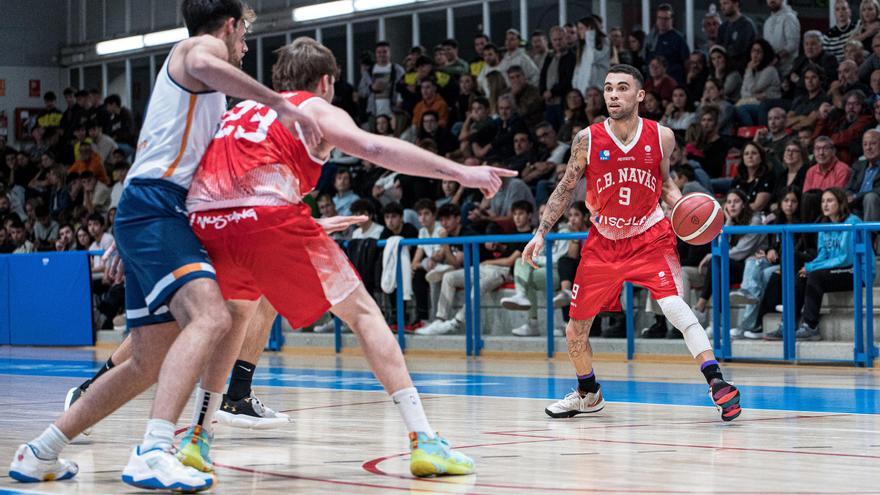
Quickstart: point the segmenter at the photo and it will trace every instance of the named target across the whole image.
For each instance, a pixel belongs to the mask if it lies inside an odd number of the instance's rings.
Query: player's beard
[[[616,115],[609,111],[609,117],[613,120],[626,120],[631,119],[636,110],[637,107],[635,106],[628,108],[622,106],[619,110]]]
[[[236,49],[235,42],[230,40],[226,42],[228,53],[229,59],[229,63],[235,67],[241,69],[243,65],[243,57],[242,52]]]

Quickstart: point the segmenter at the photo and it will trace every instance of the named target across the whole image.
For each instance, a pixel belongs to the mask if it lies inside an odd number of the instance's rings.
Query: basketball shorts
[[[310,325],[331,307],[341,302],[362,283],[359,276],[343,251],[313,220],[306,204],[275,207],[264,206],[221,209],[195,213],[190,216],[193,231],[204,244],[217,269],[217,279],[225,300],[257,300],[262,294],[294,328]]]
[[[655,300],[681,294],[681,268],[676,246],[677,242],[669,221],[665,218],[641,234],[626,239],[614,240],[603,237],[593,226],[582,249],[580,261],[572,288],[573,297],[570,309],[571,318],[582,320],[588,319],[604,311],[621,311],[620,294],[624,282],[630,282],[648,289]]]
[[[125,188],[119,202],[113,228],[117,248],[125,269],[125,302],[127,325],[131,328],[174,321],[167,304],[177,290],[190,281],[200,278],[215,278],[215,271],[205,250],[190,228],[185,207],[187,190],[167,180],[155,179],[132,179]]]

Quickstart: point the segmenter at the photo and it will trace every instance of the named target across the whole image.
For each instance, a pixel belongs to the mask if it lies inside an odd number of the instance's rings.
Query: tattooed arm
[[[523,261],[537,268],[533,256],[540,254],[544,244],[544,236],[548,233],[571,204],[572,196],[580,179],[583,175],[586,168],[590,139],[588,130],[583,130],[575,136],[572,145],[570,158],[566,168],[565,174],[548,200],[538,228],[536,234],[523,251],[522,257]]]

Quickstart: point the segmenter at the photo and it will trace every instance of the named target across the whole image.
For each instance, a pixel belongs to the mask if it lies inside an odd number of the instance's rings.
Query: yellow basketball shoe
[[[450,475],[463,475],[472,474],[475,469],[474,461],[464,454],[451,449],[447,441],[438,435],[431,438],[421,432],[411,432],[409,436],[411,441],[411,453],[410,470],[413,475],[419,477]]]
[[[201,425],[194,425],[189,428],[180,443],[180,447],[177,453],[177,457],[180,461],[183,464],[203,472],[214,472],[213,463],[209,455],[211,444],[213,440],[213,434],[204,430]]]

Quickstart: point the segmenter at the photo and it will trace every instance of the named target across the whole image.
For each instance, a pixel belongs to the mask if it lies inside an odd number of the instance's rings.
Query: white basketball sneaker
[[[49,481],[58,481],[73,478],[78,472],[78,467],[76,463],[61,458],[49,459],[43,459],[37,456],[34,448],[29,444],[22,444],[18,448],[10,465],[9,476],[17,481],[27,483]]]
[[[129,460],[122,474],[122,482],[142,489],[161,490],[169,490],[183,492],[196,492],[206,490],[212,487],[215,481],[212,473],[205,473],[184,465],[171,452],[157,448],[141,453],[140,446],[136,446],[133,450]]]
[[[605,402],[602,396],[601,389],[594,393],[589,393],[582,397],[577,389],[575,389],[567,395],[563,399],[552,404],[545,409],[546,414],[554,418],[566,418],[575,416],[579,414],[595,413],[600,411],[605,407]]]

